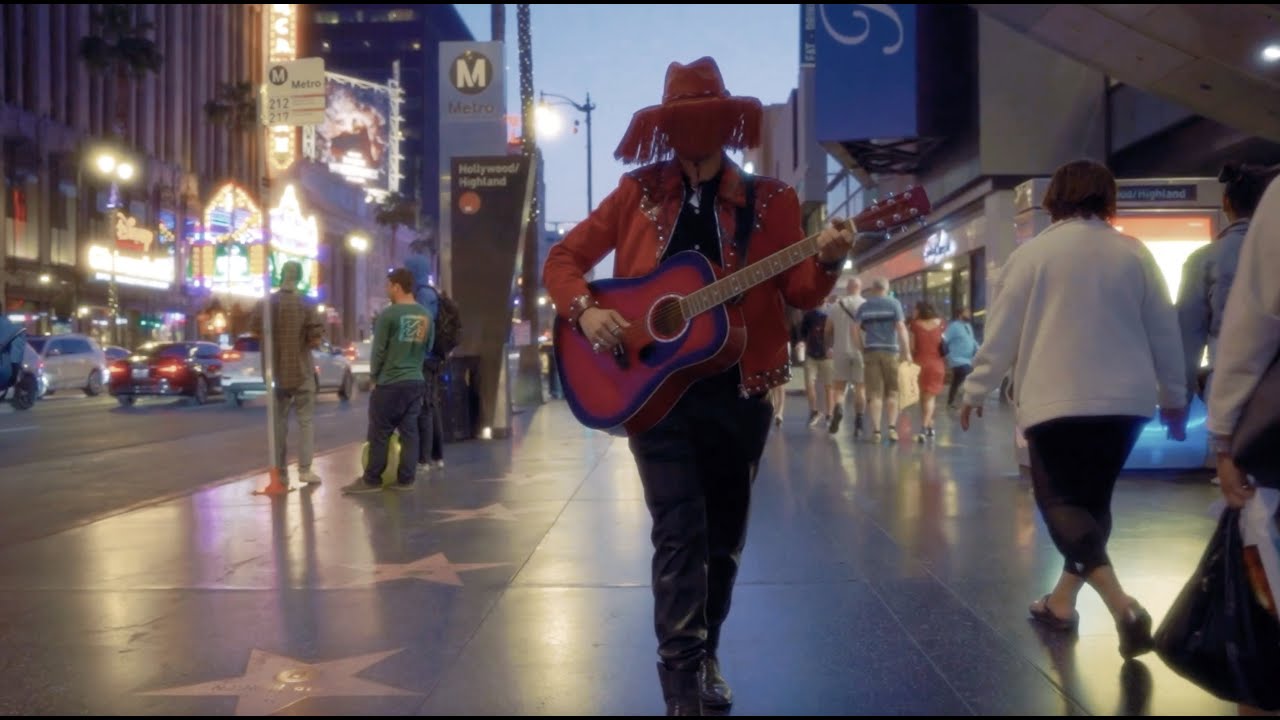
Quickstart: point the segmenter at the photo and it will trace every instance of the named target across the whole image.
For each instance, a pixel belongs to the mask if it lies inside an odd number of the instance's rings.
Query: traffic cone
[[[289,486],[282,481],[279,469],[274,467],[269,470],[269,483],[262,489],[254,492],[255,495],[282,495],[287,494],[290,490]]]

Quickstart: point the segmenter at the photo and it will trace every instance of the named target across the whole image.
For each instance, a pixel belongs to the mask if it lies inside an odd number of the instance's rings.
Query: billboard
[[[816,133],[819,143],[917,137],[919,131],[917,66],[918,7],[912,4],[874,5],[840,4],[818,4],[812,17],[801,16],[803,34],[805,22],[812,21],[816,67]]]
[[[400,166],[399,118],[401,95],[397,82],[378,84],[334,73],[326,73],[326,107],[324,123],[304,129],[304,150],[310,159],[323,163],[334,173],[380,197],[399,190]]]

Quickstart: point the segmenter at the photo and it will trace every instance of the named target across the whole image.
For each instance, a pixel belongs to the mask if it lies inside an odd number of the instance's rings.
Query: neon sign
[[[260,297],[263,293],[263,280],[267,260],[264,240],[262,211],[246,191],[232,182],[218,190],[204,212],[202,231],[193,238],[190,262],[187,273],[190,284],[218,292],[225,292],[232,295]]]
[[[319,231],[316,216],[304,216],[293,184],[286,186],[278,206],[270,211],[272,243],[270,259],[273,289],[279,287],[281,270],[285,262],[292,260],[302,264],[303,274],[299,287],[302,293],[313,298],[318,297],[319,251]]]
[[[297,17],[296,6],[291,4],[269,4],[265,31],[267,36],[266,43],[268,64],[293,60],[297,58],[296,32]],[[295,128],[291,126],[272,126],[267,129],[267,138],[269,170],[279,172],[287,170],[295,162],[297,155],[297,145]]]

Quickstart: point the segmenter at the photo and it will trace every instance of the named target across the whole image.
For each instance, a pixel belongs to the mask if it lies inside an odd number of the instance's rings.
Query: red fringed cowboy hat
[[[759,99],[729,95],[718,67],[712,58],[704,57],[686,65],[672,63],[667,70],[662,104],[648,107],[636,112],[624,137],[615,151],[615,158],[630,163],[650,163],[676,154],[693,159],[701,159],[727,148],[742,150],[760,145],[763,109]]]

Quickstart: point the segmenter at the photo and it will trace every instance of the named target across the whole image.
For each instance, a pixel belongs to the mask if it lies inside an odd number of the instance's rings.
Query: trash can
[[[441,378],[443,401],[442,413],[444,436],[445,442],[456,442],[474,439],[478,433],[476,425],[480,418],[479,363],[480,358],[476,356],[453,356],[446,360]]]

